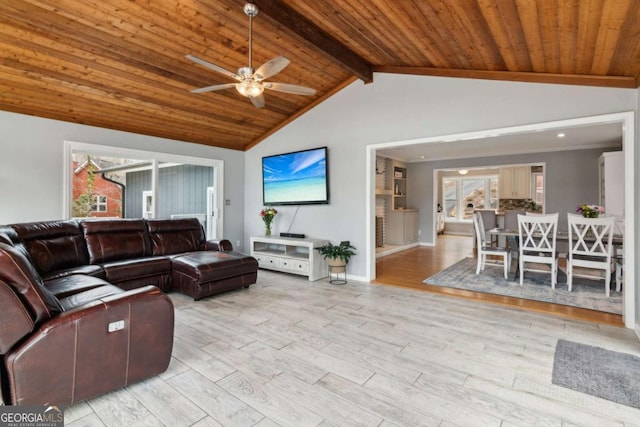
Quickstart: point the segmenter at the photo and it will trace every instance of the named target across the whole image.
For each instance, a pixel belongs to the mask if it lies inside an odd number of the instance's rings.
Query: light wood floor
[[[302,277],[260,270],[256,286],[195,302],[182,295],[170,294],[176,309],[175,339],[171,366],[162,375],[66,409],[66,426],[327,426],[559,426],[637,426],[640,411],[550,384],[554,353],[558,338],[640,355],[640,344],[630,329],[555,317],[501,306],[403,288],[351,282],[343,286],[330,285],[326,280],[311,282]]]
[[[466,257],[475,257],[472,239],[464,236],[440,235],[435,247],[418,247],[380,258],[376,262],[376,283],[410,288],[428,292],[471,299],[496,304],[559,316],[619,326],[623,326],[622,316],[613,314],[566,306],[503,296],[442,287],[425,285],[421,282],[426,278],[439,272]]]

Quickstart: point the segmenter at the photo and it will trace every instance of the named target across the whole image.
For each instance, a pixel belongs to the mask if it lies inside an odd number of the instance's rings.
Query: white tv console
[[[311,282],[324,278],[328,276],[328,270],[326,260],[314,249],[328,243],[328,240],[305,238],[273,237],[260,236],[253,236],[251,239],[251,255],[258,260],[259,267],[267,269],[307,276]]]

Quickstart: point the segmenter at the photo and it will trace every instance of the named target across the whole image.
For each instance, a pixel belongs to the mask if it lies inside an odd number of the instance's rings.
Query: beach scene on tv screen
[[[320,149],[263,158],[264,203],[321,202],[327,200],[326,183],[326,159],[324,149]]]

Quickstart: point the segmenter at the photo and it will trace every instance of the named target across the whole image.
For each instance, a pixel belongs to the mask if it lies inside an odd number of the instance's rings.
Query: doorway
[[[441,144],[445,142],[453,147],[468,147],[470,141],[480,147],[485,146],[481,143],[497,136],[536,134],[545,131],[552,132],[566,128],[577,129],[584,127],[600,125],[604,126],[611,125],[618,126],[621,130],[625,164],[625,227],[627,237],[624,247],[624,260],[635,260],[636,233],[634,208],[636,201],[635,162],[634,132],[635,128],[634,112],[625,112],[527,125],[502,128],[455,134],[369,145],[367,149],[367,198],[366,202],[367,242],[366,248],[367,254],[366,267],[368,280],[374,280],[376,276],[375,249],[374,244],[375,180],[374,182],[375,159],[380,150],[411,147],[415,145],[430,144]],[[625,326],[632,329],[636,323],[636,267],[634,262],[628,262],[624,270],[624,283],[631,284],[623,287],[624,303],[623,313]],[[428,206],[437,190],[435,181],[433,187],[425,189],[422,195],[430,201],[425,204],[424,215],[420,220],[420,226],[423,232],[420,245],[431,246],[435,244],[437,206]]]

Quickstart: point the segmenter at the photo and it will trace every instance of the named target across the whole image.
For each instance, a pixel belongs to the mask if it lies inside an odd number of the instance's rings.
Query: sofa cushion
[[[176,273],[184,274],[196,280],[200,283],[205,283],[217,280],[220,280],[257,271],[257,262],[255,258],[236,252],[227,252],[199,251],[184,254],[172,258],[174,275]]]
[[[71,268],[76,266],[88,264],[89,260],[84,238],[77,222],[70,220],[66,221],[55,221],[32,223],[16,224],[12,225],[28,253],[31,260],[40,274],[45,275],[53,271]]]
[[[62,308],[60,304],[53,294],[45,288],[41,278],[33,266],[25,256],[18,249],[0,242],[0,279],[12,287],[14,291],[20,298],[29,311],[33,321],[37,324],[54,316],[62,312]]]
[[[0,242],[12,245],[19,241],[19,237],[14,228],[8,225],[0,225],[0,236],[2,239]]]
[[[102,264],[106,277],[109,282],[115,283],[127,281],[138,278],[167,274],[171,272],[171,259],[164,257],[149,257],[143,258],[115,261]]]
[[[181,219],[161,220],[147,220],[147,224],[152,245],[152,255],[167,255],[202,250],[205,238],[204,231],[198,219],[194,218],[179,218]]]
[[[45,282],[54,279],[71,275],[77,275],[81,274],[101,278],[105,278],[105,273],[103,269],[100,265],[93,265],[87,264],[66,269],[62,270],[53,271],[42,275],[42,278]]]
[[[0,333],[0,355],[4,355],[18,342],[34,330],[34,324],[32,318],[25,308],[24,304],[16,294],[14,289],[0,279],[0,323],[2,326],[2,333]],[[2,403],[1,388],[0,389],[0,404]]]
[[[99,278],[80,274],[75,275],[69,275],[50,280],[44,282],[44,286],[58,299],[65,298],[71,295],[79,293],[95,288],[111,284]]]
[[[3,243],[12,246],[13,244],[13,243],[8,236],[4,233],[0,232],[0,243]]]
[[[98,300],[107,297],[123,293],[123,290],[115,286],[107,284],[107,285],[102,286],[90,289],[74,294],[73,294],[61,299],[60,302],[65,311],[68,311],[81,306]]]
[[[148,234],[146,225],[144,219],[119,219],[115,220],[85,220],[80,223],[85,237],[89,256],[90,264],[100,264],[112,261],[144,257],[151,255],[151,245]]]

